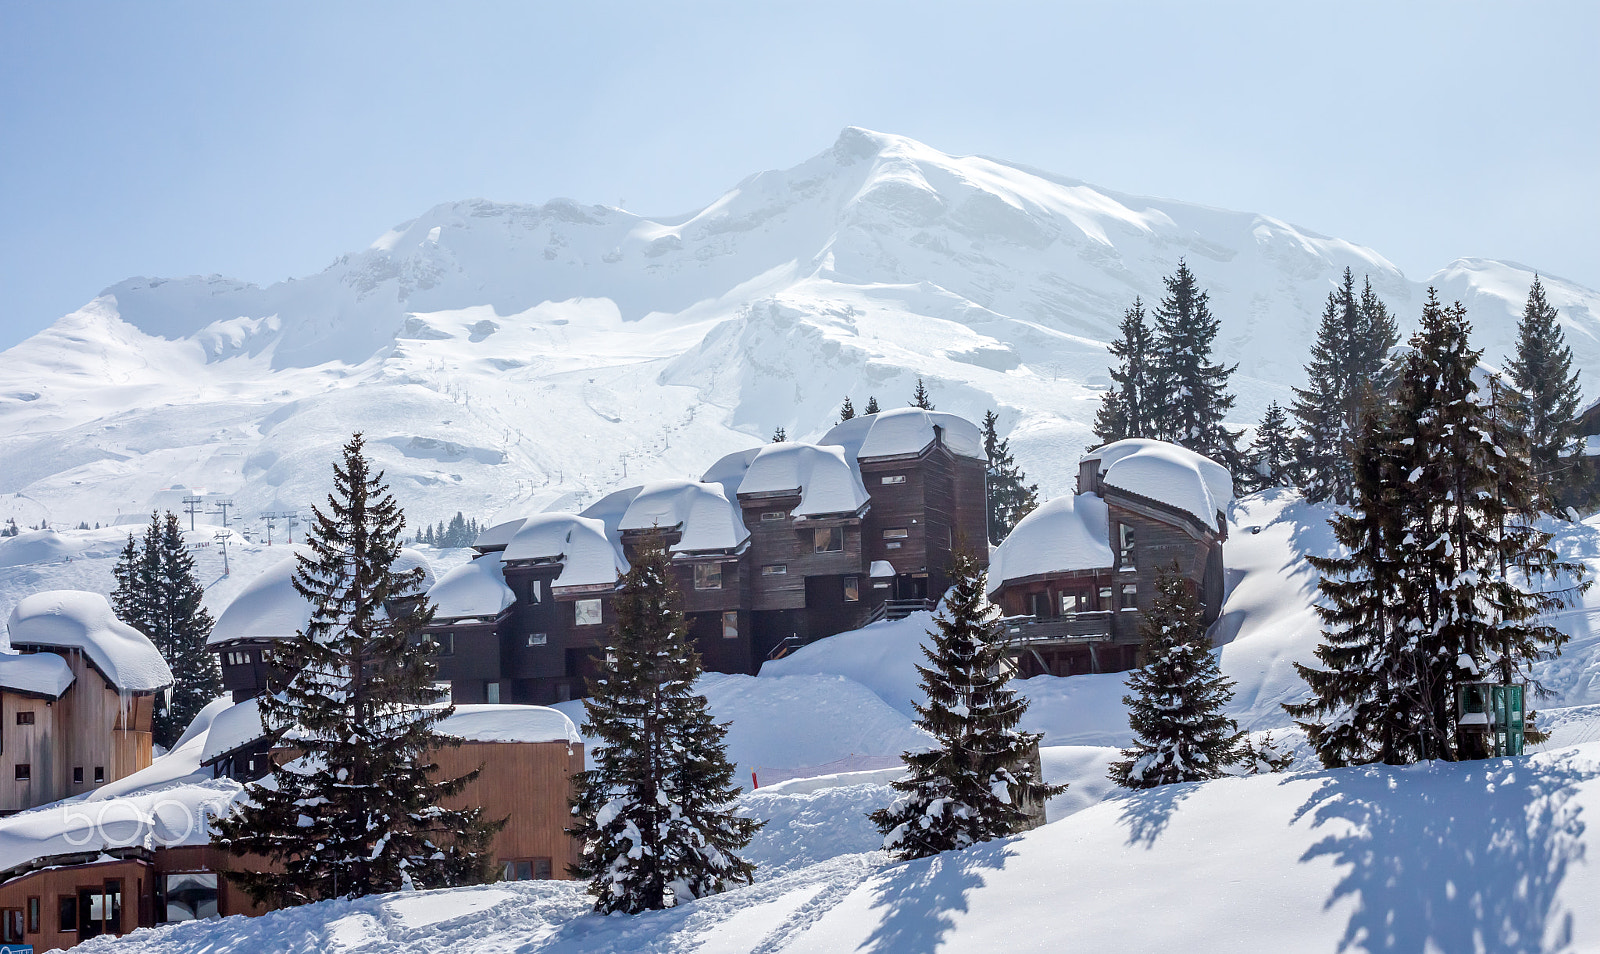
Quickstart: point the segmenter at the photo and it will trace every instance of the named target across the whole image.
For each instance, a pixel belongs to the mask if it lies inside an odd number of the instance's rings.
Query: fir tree
[[[987,462],[986,476],[989,542],[995,546],[1004,540],[1016,523],[1038,506],[1036,485],[1027,483],[1024,472],[1017,466],[1009,449],[1008,439],[1000,439],[997,432],[997,414],[992,410],[985,413],[982,430]]]
[[[1294,432],[1282,407],[1274,401],[1269,404],[1258,427],[1251,447],[1245,458],[1246,472],[1241,476],[1252,490],[1294,485],[1295,471]]]
[[[847,395],[840,409],[840,422],[851,420],[856,416],[856,413],[851,400],[849,396]]]
[[[1164,280],[1167,290],[1156,311],[1155,379],[1159,390],[1159,401],[1144,406],[1153,419],[1149,425],[1155,437],[1177,443],[1236,471],[1240,470],[1241,458],[1236,445],[1241,432],[1227,430],[1222,421],[1235,402],[1227,390],[1228,380],[1237,366],[1227,367],[1213,362],[1211,350],[1221,323],[1209,313],[1209,293],[1199,288],[1197,280],[1181,259],[1177,272]]]
[[[1045,784],[1040,777],[1037,748],[1040,735],[1016,730],[1028,703],[1007,685],[1012,673],[1003,664],[1005,649],[985,593],[981,569],[970,555],[958,552],[951,569],[952,586],[944,600],[931,647],[922,648],[929,665],[917,667],[928,702],[915,704],[918,725],[933,735],[939,745],[930,751],[903,753],[910,774],[890,784],[900,794],[891,805],[870,815],[885,838],[884,847],[903,859],[918,858],[1017,833],[1031,826],[1030,808],[1042,814],[1043,801],[1065,790],[1066,786]]]
[[[1507,364],[1511,379],[1523,397],[1521,412],[1532,463],[1531,472],[1533,505],[1547,511],[1555,511],[1563,483],[1578,458],[1572,455],[1578,443],[1577,421],[1580,399],[1577,371],[1572,369],[1572,353],[1559,323],[1558,310],[1549,304],[1537,275],[1530,289],[1523,316],[1519,322],[1516,356]]]
[[[1127,684],[1134,694],[1124,697],[1135,742],[1111,768],[1109,778],[1126,787],[1139,789],[1221,777],[1239,759],[1242,731],[1222,711],[1232,697],[1234,683],[1222,676],[1203,623],[1200,603],[1175,565],[1159,574],[1154,604],[1142,627],[1144,665],[1129,676]]]
[[[786,431],[782,426],[778,426],[775,430],[771,438],[771,443],[779,443],[787,441]]]
[[[917,382],[912,401],[909,402],[910,406],[920,408],[926,410],[933,410],[935,407],[931,400],[929,393],[924,385],[923,379],[919,375]]]
[[[158,568],[153,587],[148,635],[161,651],[173,673],[174,683],[169,700],[154,715],[153,736],[155,743],[169,747],[180,737],[200,711],[222,693],[221,675],[216,656],[206,646],[214,622],[203,605],[204,591],[195,576],[194,561],[186,545],[178,517],[169,510],[162,523],[158,540]]]
[[[1264,733],[1258,741],[1247,735],[1241,740],[1240,757],[1235,768],[1245,775],[1273,774],[1285,771],[1295,762],[1293,752],[1285,748],[1269,731]]]
[[[134,535],[130,533],[113,569],[115,584],[110,600],[114,613],[121,621],[137,628],[147,621],[152,581],[144,572],[143,550]]]
[[[713,722],[706,698],[693,688],[702,671],[699,654],[692,648],[661,539],[646,539],[636,552],[613,600],[617,622],[598,680],[590,683],[583,734],[597,741],[589,753],[591,768],[575,776],[574,835],[582,846],[581,860],[570,873],[588,881],[596,911],[634,913],[667,907],[724,890],[730,883],[750,883],[755,868],[734,854],[745,847],[762,823],[733,814],[738,791],[725,750],[726,725]]]
[[[876,400],[875,396],[869,396],[869,400],[864,413],[868,415],[876,414],[880,412],[880,408]]]
[[[1100,445],[1127,438],[1156,436],[1154,424],[1164,400],[1152,330],[1146,322],[1142,300],[1136,297],[1134,305],[1126,311],[1119,325],[1119,338],[1107,347],[1119,365],[1111,368],[1110,373],[1115,385],[1105,396],[1096,418],[1095,432]]]
[[[431,753],[459,741],[435,733],[435,725],[454,708],[425,706],[440,699],[420,634],[434,613],[420,592],[423,570],[394,571],[405,521],[381,474],[372,472],[360,433],[344,449],[326,511],[315,507],[307,543],[313,555],[300,557],[294,587],[314,608],[309,624],[274,653],[273,666],[287,677],[258,698],[269,744],[290,744],[301,756],[273,766],[265,780],[246,786],[246,801],[217,821],[214,843],[232,854],[265,857],[271,864],[228,874],[256,900],[291,904],[393,891],[407,885],[434,887],[482,881],[488,874],[487,844],[498,824],[485,822],[481,809],[447,810],[438,803],[461,792],[478,773],[441,779]],[[410,613],[390,617],[386,605],[417,599]]]

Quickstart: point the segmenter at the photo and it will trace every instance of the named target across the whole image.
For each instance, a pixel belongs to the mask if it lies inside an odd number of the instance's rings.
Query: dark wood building
[[[1222,549],[1227,533],[1226,510],[1233,497],[1231,475],[1219,464],[1173,444],[1130,439],[1104,446],[1081,459],[1077,495],[1048,502],[1023,519],[995,552],[990,574],[990,598],[1001,607],[1006,635],[1012,641],[1020,676],[1124,671],[1137,665],[1143,618],[1153,601],[1158,573],[1174,566],[1201,600],[1207,625],[1219,618],[1224,592]]]

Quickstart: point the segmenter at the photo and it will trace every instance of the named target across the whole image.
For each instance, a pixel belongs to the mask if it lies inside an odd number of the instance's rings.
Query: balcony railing
[[[1055,617],[1017,616],[1000,619],[1002,636],[1014,644],[1049,642],[1084,642],[1113,639],[1116,634],[1116,613],[1109,611],[1090,611]]]

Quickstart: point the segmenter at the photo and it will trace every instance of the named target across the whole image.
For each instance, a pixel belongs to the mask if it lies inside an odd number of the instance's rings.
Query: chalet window
[[[574,604],[575,610],[575,624],[579,626],[598,625],[602,624],[602,607],[601,600],[597,598],[576,600]]]
[[[1121,593],[1120,608],[1125,611],[1133,610],[1137,610],[1137,584],[1123,584],[1121,587]]]
[[[904,484],[906,480],[906,475],[886,475],[881,478],[881,483],[885,485]]]
[[[527,638],[527,646],[532,647],[547,645],[548,639],[546,633],[530,633]]]
[[[843,550],[843,529],[838,527],[819,528],[812,530],[814,553],[839,552]]]
[[[431,655],[440,656],[454,656],[454,632],[442,632],[430,635],[428,639]]]
[[[886,540],[902,540],[908,538],[908,530],[904,528],[891,528],[882,531],[882,537]]]
[[[781,521],[787,519],[788,515],[787,511],[768,511],[761,514],[761,521],[766,522]]]
[[[1089,595],[1087,591],[1064,591],[1059,594],[1060,610],[1061,615],[1071,615],[1089,610]]]
[[[217,873],[196,871],[170,873],[158,876],[162,879],[164,905],[158,905],[158,915],[167,923],[216,917],[219,913],[218,906],[219,889]],[[164,906],[164,912],[159,909]]]
[[[722,566],[718,563],[701,563],[694,565],[694,589],[699,590],[716,590],[722,588]]]
[[[760,569],[763,576],[787,575],[787,568],[786,564],[773,564],[771,565],[765,565]]]
[[[860,600],[860,578],[857,576],[846,576],[844,579],[844,600],[847,602],[855,602]]]
[[[78,766],[73,768],[73,784],[82,784],[84,780],[84,770],[82,766]]]
[[[101,784],[105,782],[105,768],[102,766],[96,766],[94,770],[94,783]]]
[[[504,863],[504,881],[549,880],[552,876],[552,860],[547,857],[526,859],[508,860]]]
[[[1103,586],[1098,589],[1098,601],[1099,609],[1106,611],[1113,609],[1114,605],[1114,591],[1112,587],[1108,586]]]
[[[1038,618],[1042,618],[1048,616],[1048,596],[1044,593],[1031,593],[1030,600],[1031,615]]]
[[[248,651],[238,651],[225,654],[225,660],[228,665],[247,665],[252,663],[253,659],[252,653]]]
[[[453,704],[453,683],[449,680],[435,681],[431,687],[435,695],[435,702],[442,705],[449,705]]]
[[[485,687],[485,702],[488,704],[500,704],[501,700],[500,695],[500,684],[497,682],[488,682]]]
[[[724,639],[736,639],[739,637],[738,616],[737,611],[724,611],[721,617],[722,635]]]
[[[58,895],[58,923],[60,932],[76,932],[78,928],[78,900],[75,894]]]
[[[30,896],[27,900],[27,925],[26,929],[28,933],[40,933],[42,918],[41,914],[42,902],[40,896]]]
[[[15,780],[20,781],[31,781],[31,763],[18,763],[15,767]]]
[[[24,939],[24,914],[21,908],[9,908],[4,910],[3,921],[3,933],[0,933],[0,940],[8,945],[21,943]]]
[[[20,726],[30,726],[35,724],[35,712],[31,710],[26,711],[18,711],[16,714],[16,724]]]
[[[1119,568],[1126,571],[1135,569],[1134,550],[1134,526],[1122,522],[1119,526]]]

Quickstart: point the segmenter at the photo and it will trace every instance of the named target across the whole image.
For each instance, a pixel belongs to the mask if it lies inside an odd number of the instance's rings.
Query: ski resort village
[[[1144,4],[905,8],[529,9],[366,4],[55,9],[19,0],[0,16],[0,432],[0,954],[602,954],[980,954],[1060,951],[1381,954],[1600,953],[1600,278],[1594,271],[1595,129],[1594,10],[1574,4],[1385,8],[1344,24],[1342,10]],[[1199,201],[1143,196],[1045,170],[1084,175]],[[846,123],[898,121],[918,138]]]

